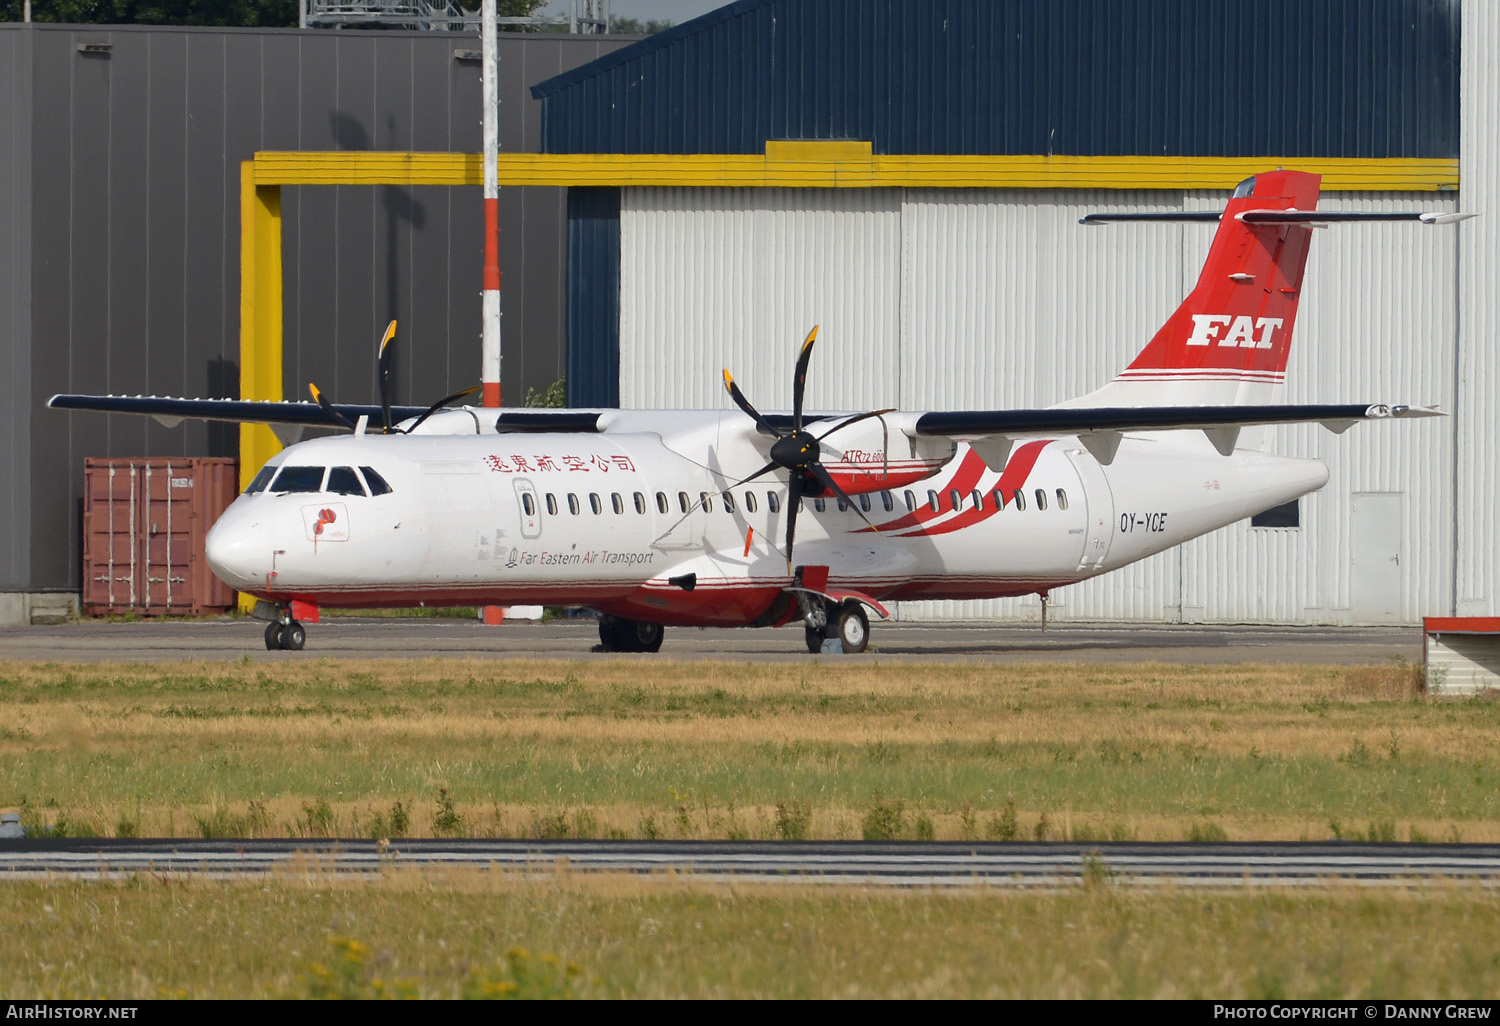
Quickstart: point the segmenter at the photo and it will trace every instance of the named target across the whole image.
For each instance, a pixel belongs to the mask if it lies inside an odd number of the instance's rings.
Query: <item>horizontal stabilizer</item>
[[[1236,219],[1247,224],[1299,224],[1322,225],[1365,222],[1414,222],[1431,225],[1455,223],[1477,215],[1473,213],[1362,211],[1348,211],[1248,210],[1236,215]],[[1101,225],[1111,223],[1218,223],[1223,212],[1207,211],[1146,212],[1092,213],[1080,218],[1079,223],[1085,225]]]

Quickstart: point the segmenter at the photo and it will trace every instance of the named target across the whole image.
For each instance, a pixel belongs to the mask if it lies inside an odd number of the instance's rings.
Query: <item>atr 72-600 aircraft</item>
[[[1332,222],[1363,220],[1453,221],[1469,215],[1319,212],[1319,175],[1277,170],[1244,181],[1221,213],[1091,215],[1083,220],[1216,220],[1218,228],[1197,286],[1121,375],[1091,394],[1046,409],[938,412],[803,413],[804,386],[817,329],[807,336],[795,367],[791,414],[760,413],[724,373],[733,408],[720,411],[605,410],[505,411],[469,407],[391,408],[387,332],[381,348],[382,406],[338,406],[312,389],[316,404],[58,395],[51,406],[221,420],[345,427],[353,433],[294,443],[265,465],[207,535],[207,559],[224,582],[263,600],[268,648],[300,649],[320,607],[543,603],[597,610],[602,644],[618,651],[657,651],[666,625],[768,626],[803,621],[809,651],[862,652],[868,643],[867,607],[885,617],[884,601],[1038,595],[1135,561],[1320,488],[1329,476],[1321,461],[1275,456],[1239,434],[1244,427],[1318,421],[1337,432],[1363,419],[1435,415],[1435,410],[1401,405],[1275,405],[1270,402],[1283,382],[1312,228]]]

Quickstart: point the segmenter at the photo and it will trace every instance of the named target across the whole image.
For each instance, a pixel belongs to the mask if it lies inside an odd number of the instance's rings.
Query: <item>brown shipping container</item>
[[[192,615],[225,611],[235,603],[235,592],[212,575],[205,557],[205,534],[237,494],[237,460],[221,458],[90,458],[85,460],[82,609],[85,614]]]

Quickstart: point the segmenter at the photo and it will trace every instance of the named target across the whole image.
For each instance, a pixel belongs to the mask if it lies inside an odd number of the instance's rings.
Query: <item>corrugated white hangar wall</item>
[[[620,399],[622,407],[728,408],[719,370],[726,366],[762,410],[789,407],[793,357],[810,326],[822,325],[807,387],[810,408],[963,409],[1045,406],[1102,385],[1133,357],[1196,281],[1214,228],[1197,225],[1078,226],[1088,210],[1216,209],[1228,197],[1218,192],[801,189],[625,189],[621,217]],[[1048,617],[1087,620],[1343,623],[1413,622],[1455,606],[1455,418],[1360,424],[1340,436],[1316,426],[1276,428],[1275,452],[1324,459],[1332,475],[1325,489],[1303,500],[1299,528],[1253,528],[1247,521],[1122,570],[1052,593]],[[1458,377],[1458,241],[1453,228],[1367,224],[1333,227],[1315,236],[1288,373],[1286,402],[1408,402],[1454,408]],[[1033,597],[982,602],[904,603],[897,614],[906,619],[1025,619],[1040,614]],[[1325,193],[1319,204],[1327,209],[1458,210],[1457,194]]]

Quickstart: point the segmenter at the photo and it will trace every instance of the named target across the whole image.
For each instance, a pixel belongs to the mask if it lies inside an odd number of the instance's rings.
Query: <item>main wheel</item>
[[[265,645],[268,650],[277,650],[281,648],[281,634],[282,626],[279,621],[271,621],[267,626],[264,635]]]
[[[599,632],[602,643],[606,650],[624,652],[659,652],[664,636],[664,629],[662,624],[603,615],[599,621]]]
[[[837,636],[845,653],[851,654],[864,652],[868,646],[869,636],[868,620],[861,604],[854,600],[848,600],[839,607],[836,626]]]
[[[281,648],[285,650],[298,651],[303,649],[306,638],[305,628],[300,622],[293,620],[281,628],[280,637]]]
[[[823,644],[825,640],[824,628],[805,627],[805,635],[806,645],[809,652],[815,654],[821,653]]]
[[[664,637],[664,627],[658,623],[642,621],[625,621],[625,633],[631,641],[631,651],[655,653],[660,650]]]

